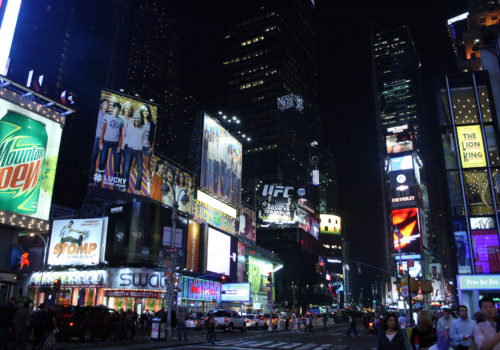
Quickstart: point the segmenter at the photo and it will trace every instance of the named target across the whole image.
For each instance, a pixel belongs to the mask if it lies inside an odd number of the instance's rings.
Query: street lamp
[[[411,277],[409,271],[409,267],[408,269],[407,278],[408,298],[409,308],[409,312],[410,326],[414,325],[413,324],[412,306],[411,291]],[[398,247],[399,263],[400,263],[402,268],[403,268],[403,264],[401,248],[401,240],[403,237],[402,233],[400,231],[396,225],[394,229],[394,234],[397,236],[398,240]],[[405,314],[407,313],[406,304],[406,299],[407,298],[403,297],[404,310]],[[398,272],[399,274],[399,270],[398,268]]]
[[[20,237],[25,236],[33,237],[37,236],[37,237],[41,238],[44,244],[44,248],[42,266],[42,281],[43,279],[43,271],[45,270],[46,266],[46,259],[48,247],[48,239],[45,238],[45,237],[38,233],[32,233],[23,233],[19,234]]]
[[[173,339],[172,316],[172,310],[174,302],[173,298],[175,285],[174,284],[174,279],[176,268],[176,258],[175,235],[177,221],[179,217],[178,213],[179,201],[180,201],[185,205],[189,200],[185,189],[181,189],[177,194],[176,191],[177,189],[173,184],[171,189],[173,193],[172,213],[171,220],[172,218],[171,246],[171,254],[172,260],[171,264],[172,274],[170,278],[170,283],[166,283],[167,289],[167,300],[168,304],[167,321],[168,332],[171,337],[169,338]],[[168,339],[168,333],[167,335],[167,341]]]

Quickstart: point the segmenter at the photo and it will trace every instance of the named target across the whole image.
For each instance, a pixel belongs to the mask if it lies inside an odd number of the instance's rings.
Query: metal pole
[[[171,234],[172,258],[171,266],[172,274],[171,280],[173,286],[173,277],[175,273],[175,237],[176,223],[178,218],[177,209],[178,207],[177,198],[175,198],[175,191],[174,193],[174,202],[172,208],[172,230]],[[172,316],[172,312],[174,300],[172,300],[172,294],[173,296],[172,290],[167,290],[167,297],[168,307],[167,320],[168,334],[170,335],[170,339],[173,339]],[[168,335],[166,336],[167,340],[168,340]]]
[[[402,260],[401,243],[401,239],[399,230],[398,230],[396,226],[395,231],[395,232],[398,238],[398,248],[399,262],[401,265],[402,267]],[[403,297],[404,307],[404,311],[405,315],[407,314],[406,301],[405,297]],[[409,283],[407,286],[409,291]],[[398,272],[399,274],[399,270],[398,268]],[[401,278],[401,273],[400,276]]]

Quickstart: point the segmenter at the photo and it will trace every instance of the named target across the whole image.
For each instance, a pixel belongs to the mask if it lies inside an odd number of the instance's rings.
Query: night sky
[[[377,265],[381,263],[383,229],[380,180],[377,160],[376,130],[372,86],[370,51],[370,25],[377,30],[388,29],[402,25],[408,25],[414,40],[422,67],[427,99],[427,112],[431,118],[434,112],[431,86],[432,75],[447,73],[456,70],[446,29],[446,20],[467,11],[466,0],[410,1],[393,0],[375,1],[344,1],[316,0],[317,14],[320,112],[321,119],[325,125],[325,137],[333,148],[338,170],[340,212],[342,216],[344,233],[349,236],[351,243],[351,259]],[[184,79],[188,83],[185,87],[186,92],[195,95],[210,108],[216,109],[217,105],[212,105],[214,95],[219,92],[213,89],[220,84],[216,59],[218,53],[210,46],[215,44],[218,49],[226,20],[231,17],[233,7],[237,1],[183,1],[180,22],[180,40]],[[371,281],[363,277],[366,288]],[[364,275],[371,272],[364,269]]]

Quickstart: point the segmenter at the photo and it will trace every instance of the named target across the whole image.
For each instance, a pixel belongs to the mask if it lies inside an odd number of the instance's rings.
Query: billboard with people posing
[[[101,95],[92,155],[90,170],[91,177],[90,182],[91,186],[149,196],[152,184],[151,173],[151,160],[154,149],[154,140],[157,121],[157,106],[119,93],[103,90]]]

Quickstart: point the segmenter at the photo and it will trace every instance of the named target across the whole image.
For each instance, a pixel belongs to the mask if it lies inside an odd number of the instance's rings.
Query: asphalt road
[[[245,332],[235,331],[228,333],[218,331],[216,335],[217,340],[215,345],[208,344],[206,341],[206,331],[189,331],[188,336],[190,344],[179,346],[154,347],[157,349],[251,349],[278,349],[301,350],[324,350],[328,349],[337,350],[370,350],[376,348],[376,338],[374,334],[367,333],[364,331],[359,331],[358,337],[354,338],[345,336],[345,325],[330,325],[326,331],[317,327],[313,332],[276,331],[270,332],[266,330],[248,330]],[[195,345],[191,342],[197,342]]]

